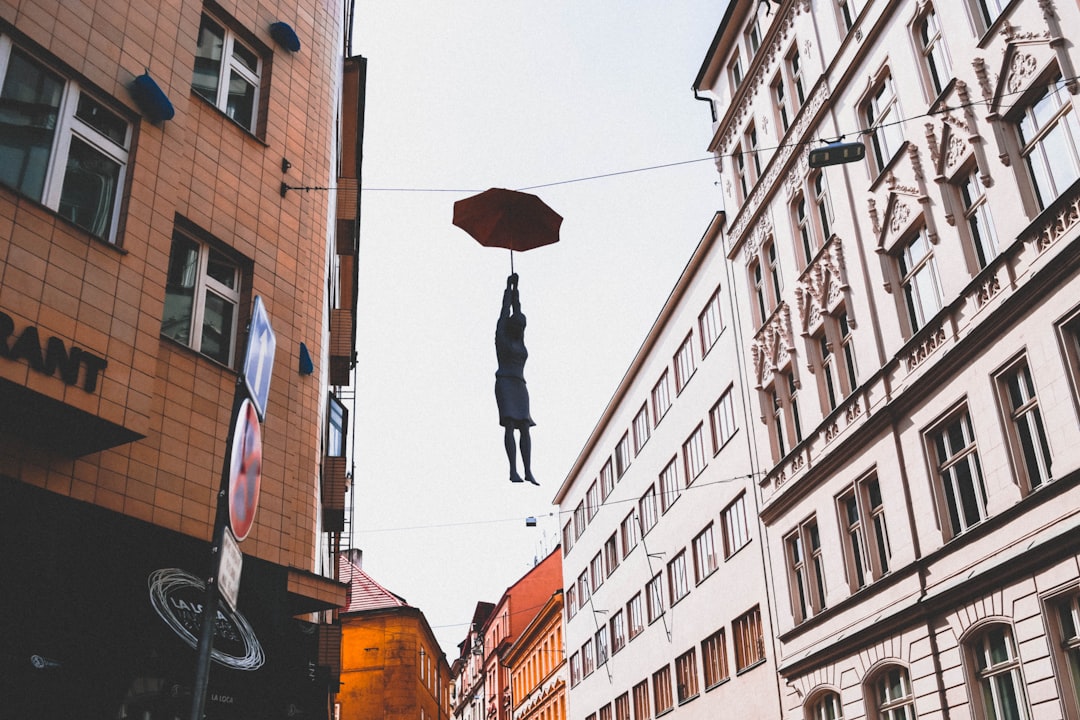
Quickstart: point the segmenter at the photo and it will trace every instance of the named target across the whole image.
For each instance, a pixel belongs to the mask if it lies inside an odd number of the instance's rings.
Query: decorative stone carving
[[[1036,250],[1041,254],[1060,238],[1074,228],[1080,221],[1080,193],[1076,193],[1068,200],[1030,236],[1030,241],[1034,243]]]
[[[929,334],[926,337],[922,342],[909,353],[906,363],[908,372],[912,371],[916,368],[939,348],[945,344],[947,336],[943,327],[939,326]]]
[[[795,351],[790,319],[790,308],[783,302],[766,323],[758,332],[751,344],[752,363],[754,370],[757,389],[762,389],[769,383],[776,372],[790,365],[791,359]]]
[[[831,314],[837,307],[849,288],[847,281],[843,245],[839,237],[834,236],[825,249],[806,270],[795,286],[795,294],[801,322],[801,335],[810,335],[820,322],[823,314]]]
[[[1035,74],[1038,68],[1038,62],[1031,54],[1021,53],[1017,53],[1013,57],[1010,63],[1009,74],[1006,81],[1007,92],[1014,93],[1027,84]]]

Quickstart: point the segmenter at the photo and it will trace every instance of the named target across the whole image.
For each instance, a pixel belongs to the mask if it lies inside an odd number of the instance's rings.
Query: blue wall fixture
[[[297,35],[291,26],[283,22],[276,22],[270,25],[270,33],[272,38],[280,45],[291,52],[297,52],[301,49],[301,44]]]
[[[151,123],[157,124],[173,118],[175,114],[174,107],[165,94],[158,85],[148,74],[145,73],[133,79],[129,86],[129,92],[142,113]]]
[[[299,348],[299,371],[301,375],[308,375],[312,374],[314,369],[312,360],[309,352],[305,344],[301,341]]]

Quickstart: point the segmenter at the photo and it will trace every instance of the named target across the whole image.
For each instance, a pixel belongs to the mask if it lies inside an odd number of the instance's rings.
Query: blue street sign
[[[251,400],[257,412],[260,421],[264,420],[266,411],[269,387],[272,374],[273,361],[276,347],[276,339],[260,296],[255,296],[247,347],[243,368],[243,377]]]

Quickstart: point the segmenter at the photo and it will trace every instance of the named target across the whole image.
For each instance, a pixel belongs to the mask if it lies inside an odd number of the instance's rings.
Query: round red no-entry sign
[[[256,511],[261,482],[261,466],[262,460],[261,431],[256,409],[250,400],[245,399],[240,406],[232,443],[232,451],[229,478],[229,514],[230,526],[237,541],[241,541],[246,538],[252,528]]]

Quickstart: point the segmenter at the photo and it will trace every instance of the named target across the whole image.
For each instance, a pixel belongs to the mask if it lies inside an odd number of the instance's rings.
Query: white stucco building
[[[562,532],[566,652],[569,659],[569,715],[576,720],[643,720],[671,712],[679,718],[719,718],[737,708],[739,718],[777,718],[780,706],[763,554],[744,408],[746,397],[737,377],[736,318],[731,312],[729,279],[719,232],[725,218],[716,215],[556,497],[564,524]]]
[[[1076,0],[739,0],[732,3],[694,86],[716,111],[711,150],[716,154],[727,211],[720,234],[742,323],[734,325],[753,417],[747,430],[760,462],[756,483],[773,598],[772,619],[784,718],[1079,718],[1080,708],[1080,242],[1080,129],[1075,34],[1080,14]],[[865,160],[811,168],[808,153],[826,142],[864,143]],[[634,411],[629,401],[595,445],[609,448]],[[564,492],[566,503],[582,497],[577,481]],[[582,466],[582,479],[595,472],[590,455]],[[707,498],[713,513],[725,500]],[[569,555],[567,569],[586,560]]]

